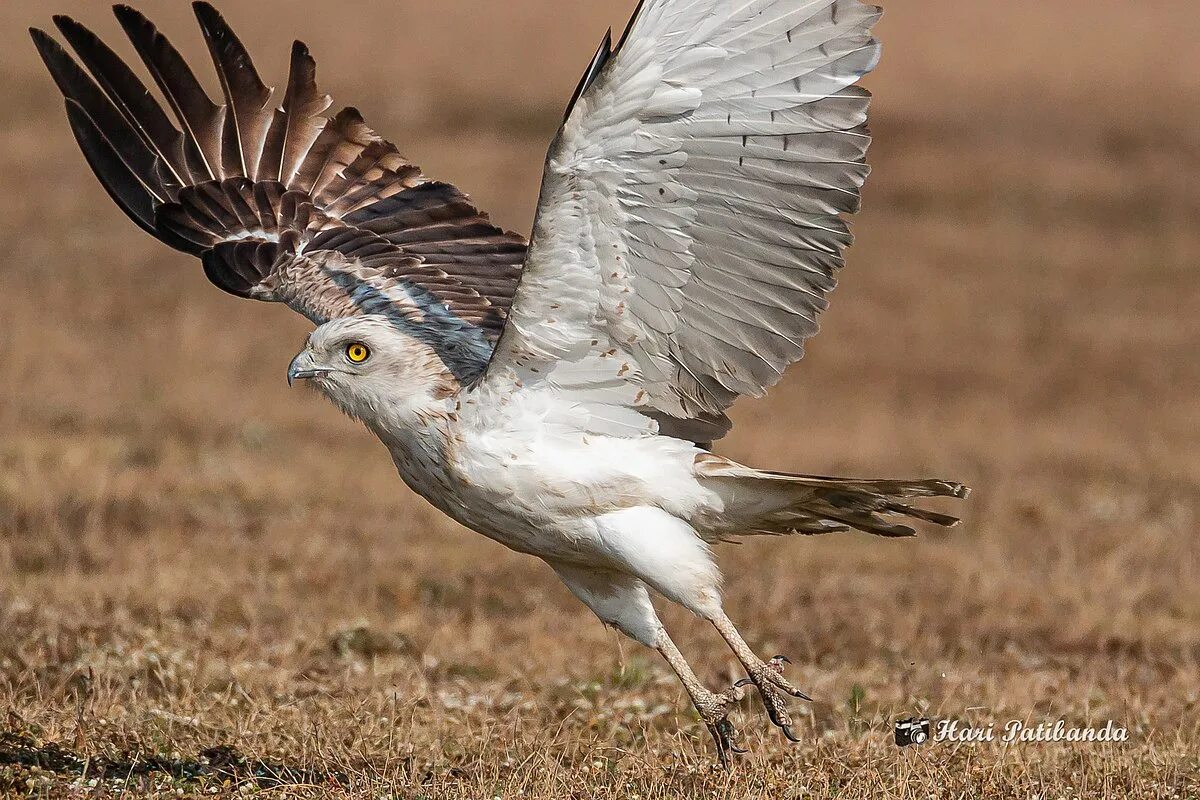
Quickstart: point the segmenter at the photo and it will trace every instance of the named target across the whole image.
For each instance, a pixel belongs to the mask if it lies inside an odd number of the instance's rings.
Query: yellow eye
[[[349,361],[355,364],[361,364],[368,360],[370,356],[370,350],[365,344],[355,342],[348,345],[346,349],[346,356]]]

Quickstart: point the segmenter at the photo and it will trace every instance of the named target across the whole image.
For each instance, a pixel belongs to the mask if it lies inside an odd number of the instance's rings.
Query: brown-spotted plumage
[[[87,160],[115,202],[142,228],[176,249],[199,257],[211,282],[238,296],[287,304],[319,325],[290,367],[289,380],[307,380],[384,441],[404,482],[454,519],[518,551],[542,558],[601,619],[661,653],[680,677],[725,758],[737,748],[727,714],[733,695],[706,690],[672,642],[650,602],[651,590],[711,621],[742,663],[774,722],[792,739],[786,698],[805,696],[781,675],[786,659],[759,660],[724,613],[712,546],[740,536],[863,531],[882,536],[911,536],[918,521],[948,527],[958,520],[914,504],[930,497],[966,497],[966,487],[947,481],[869,481],[794,475],[753,469],[707,451],[731,427],[726,411],[739,396],[761,396],[804,353],[852,238],[842,215],[856,211],[866,172],[868,93],[855,85],[878,61],[879,46],[870,33],[880,11],[855,0],[644,0],[617,47],[606,37],[583,78],[549,154],[532,242],[497,228],[454,186],[429,180],[349,108],[328,116],[331,100],[317,90],[314,61],[303,44],[293,46],[287,86],[275,105],[244,47],[215,9],[201,1],[194,8],[221,85],[222,101],[210,99],[186,62],[149,20],[125,5],[114,11],[165,103],[93,33],[68,17],[54,18],[74,56],[43,31],[33,39],[64,96],[69,123]]]

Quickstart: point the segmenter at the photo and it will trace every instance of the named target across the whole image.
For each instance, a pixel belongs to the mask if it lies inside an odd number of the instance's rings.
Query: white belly
[[[613,565],[613,547],[596,520],[628,509],[653,507],[685,521],[715,500],[693,477],[694,448],[688,443],[660,437],[622,439],[563,432],[539,426],[471,425],[456,420],[449,428],[427,435],[387,441],[399,473],[409,486],[457,522],[515,550],[550,560],[582,564]]]

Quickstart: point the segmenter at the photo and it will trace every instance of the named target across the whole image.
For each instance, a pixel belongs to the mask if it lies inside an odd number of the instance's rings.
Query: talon
[[[785,685],[771,684],[790,696],[810,702],[813,702],[812,698],[802,691],[789,685]]]
[[[757,688],[768,716],[772,724],[782,730],[790,742],[797,742],[801,741],[791,727],[792,722],[785,698],[789,696],[812,702],[812,698],[794,686],[783,677],[782,664],[789,663],[785,656],[777,656],[768,662],[761,662],[757,669],[750,669],[750,676],[740,680],[735,684],[735,688],[753,684]]]
[[[727,719],[722,721],[723,734],[726,740],[726,745],[731,752],[740,755],[748,753],[747,749],[738,746],[735,742],[739,735],[737,730]]]
[[[719,758],[723,766],[727,768],[731,766],[729,755],[731,753],[739,755],[749,752],[734,743],[734,739],[738,732],[726,718],[714,723],[705,723],[716,744]]]
[[[778,655],[765,663],[765,667],[771,670],[770,674],[765,672],[763,677],[778,689],[791,696],[807,701],[812,703],[812,698],[783,678],[783,665],[792,663],[786,656]]]

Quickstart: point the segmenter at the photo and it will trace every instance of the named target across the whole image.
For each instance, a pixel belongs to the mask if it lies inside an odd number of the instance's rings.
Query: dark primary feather
[[[579,100],[592,85],[609,61],[613,54],[612,30],[610,29],[606,34],[572,96],[565,113],[564,120],[569,118]]]
[[[159,181],[151,179],[158,156],[156,152],[139,133],[137,127],[117,109],[101,89],[52,38],[36,30],[32,36],[39,51],[61,91],[72,100],[79,114],[86,116],[96,130],[88,132],[87,139],[92,142],[92,152],[84,152],[91,158],[98,148],[109,151],[127,167],[119,172],[128,175],[137,186],[131,187],[128,196],[138,193],[149,194],[152,201],[164,202],[168,199],[165,187],[160,186]],[[142,209],[138,214],[138,222],[147,223],[153,218]],[[109,131],[108,136],[96,135],[100,131]],[[143,201],[136,204],[140,207],[146,205]]]
[[[240,175],[253,178],[257,175],[258,160],[262,153],[268,128],[271,122],[271,115],[264,114],[273,93],[262,82],[246,49],[218,12],[209,3],[199,2],[194,5],[195,13],[209,47],[225,98],[225,109],[222,145],[223,167],[226,175]]]
[[[67,105],[68,119],[74,134],[89,164],[100,179],[105,189],[122,210],[141,227],[151,234],[155,234],[153,197],[141,187],[139,179],[124,162],[80,104],[68,98]]]
[[[286,184],[290,183],[313,144],[322,131],[325,121],[323,115],[332,104],[332,99],[318,91],[316,83],[316,65],[306,46],[300,42],[294,42],[292,52],[288,83],[282,106],[275,114],[260,163],[259,179],[276,179]]]
[[[214,103],[177,49],[145,16],[127,5],[113,11],[166,102],[164,109],[137,75],[97,35],[67,16],[54,18],[74,57],[44,31],[30,30],[35,44],[64,97],[72,130],[93,171],[121,209],[141,227],[175,249],[201,257],[206,275],[217,287],[239,296],[286,303],[315,321],[367,313],[393,313],[408,324],[420,319],[425,340],[456,337],[455,346],[436,349],[485,361],[507,315],[525,257],[525,238],[499,229],[455,187],[431,181],[372,130],[353,107],[327,117],[332,100],[317,89],[315,62],[302,42],[293,45],[287,87],[277,108],[244,46],[219,13],[205,1],[193,7],[220,82],[223,104]],[[464,374],[476,371],[481,364],[457,365]]]
[[[182,128],[185,138],[185,151],[194,181],[221,178],[221,131],[222,109],[213,103],[182,56],[146,17],[129,6],[119,5],[114,7],[114,13],[170,106]]]
[[[646,0],[640,0],[631,16],[617,45],[613,46],[613,31],[609,29],[579,83],[569,102],[563,120],[569,119],[575,107],[584,94],[589,90],[614,56],[620,53],[631,31],[641,15],[645,5]]]
[[[146,86],[128,66],[94,34],[68,17],[59,15],[54,18],[57,27],[116,107],[125,117],[134,131],[162,161],[159,165],[169,173],[163,180],[164,185],[177,190],[183,185],[184,165],[182,135],[152,96]]]

